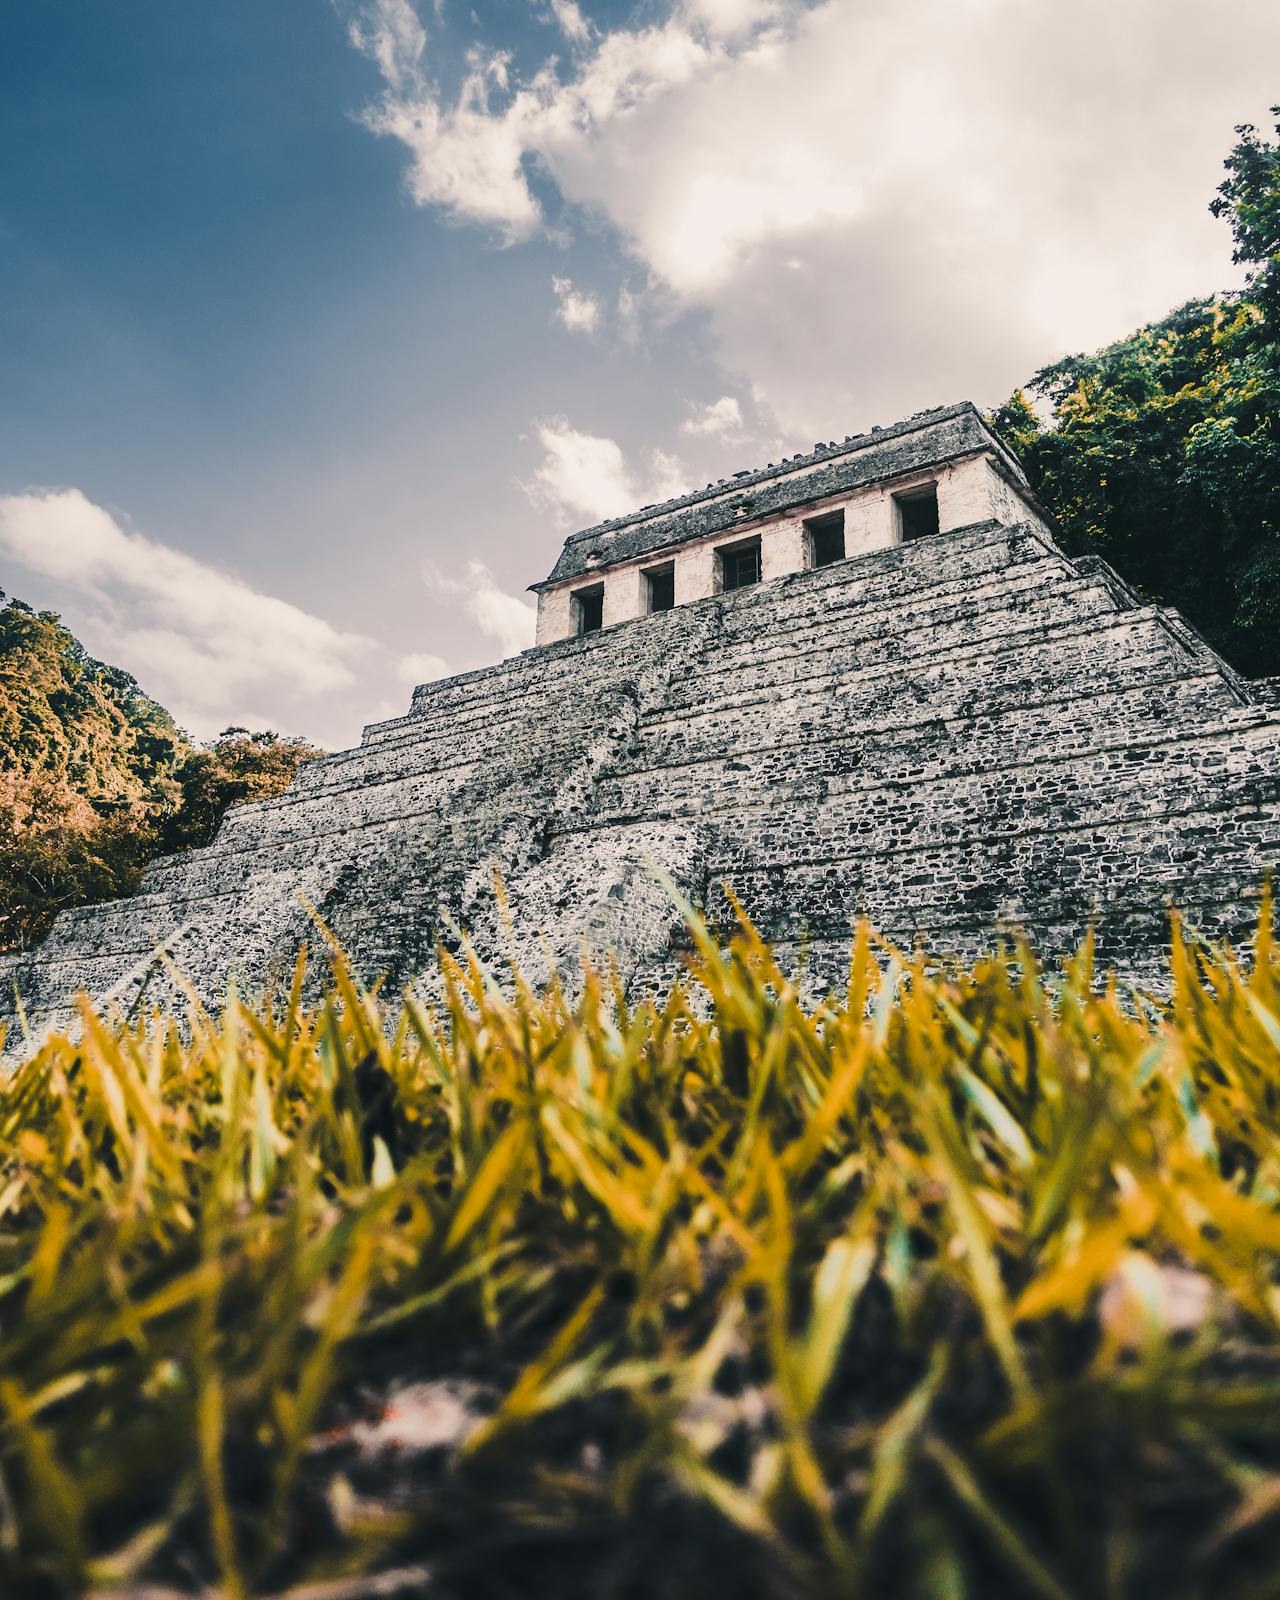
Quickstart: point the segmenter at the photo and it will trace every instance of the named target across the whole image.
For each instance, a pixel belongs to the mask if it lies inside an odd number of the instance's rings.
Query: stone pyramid
[[[1102,561],[1065,555],[1014,462],[965,405],[837,444],[575,536],[539,593],[541,644],[496,666],[418,687],[407,715],[366,728],[361,745],[305,766],[286,795],[231,811],[210,847],[155,862],[133,899],[64,913],[38,951],[6,961],[0,980],[37,1027],[65,1019],[77,990],[125,1008],[173,993],[161,949],[210,1002],[232,974],[253,993],[287,972],[317,908],[366,980],[383,974],[392,993],[431,966],[436,944],[467,928],[482,956],[500,966],[513,954],[533,980],[576,967],[580,948],[613,955],[631,992],[663,987],[680,963],[681,923],[655,866],[714,917],[726,917],[725,882],[814,990],[841,980],[855,919],[865,915],[890,939],[966,958],[989,946],[1001,926],[1020,927],[1049,958],[1071,950],[1095,926],[1100,962],[1139,984],[1158,984],[1171,899],[1208,937],[1248,938],[1265,869],[1280,860],[1280,700],[1274,683],[1246,683],[1172,610],[1140,601]],[[507,887],[512,933],[492,894],[495,868]]]

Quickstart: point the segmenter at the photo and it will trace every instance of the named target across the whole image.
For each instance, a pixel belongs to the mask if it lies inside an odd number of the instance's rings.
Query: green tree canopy
[[[299,765],[321,753],[306,741],[230,727],[203,749],[196,749],[164,710],[123,670],[94,660],[52,611],[39,612],[15,598],[0,606],[0,949],[30,947],[45,935],[60,909],[121,897],[134,891],[148,862],[160,853],[209,843],[229,806],[278,794],[288,786]]]
[[[1071,548],[1103,554],[1142,594],[1177,606],[1236,667],[1253,676],[1280,675],[1280,145],[1268,145],[1251,126],[1243,126],[1226,164],[1228,174],[1211,209],[1232,224],[1236,260],[1250,267],[1245,291],[1190,302],[1163,319],[1092,355],[1075,355],[1045,368],[992,415],[993,424],[1021,456],[1036,491],[1058,515]]]
[[[230,727],[203,749],[187,756],[176,772],[181,794],[181,804],[164,821],[161,832],[164,849],[173,850],[210,843],[226,810],[233,805],[274,796],[287,788],[300,765],[324,753],[303,739],[282,737],[273,731],[251,733],[242,727]]]
[[[1248,266],[1248,293],[1258,302],[1274,331],[1280,314],[1280,144],[1269,145],[1253,125],[1244,124],[1237,128],[1238,141],[1226,163],[1228,174],[1209,210],[1216,216],[1228,220],[1234,237],[1233,261]],[[1280,136],[1280,106],[1271,109]]]
[[[99,811],[136,804],[162,808],[178,801],[173,771],[192,747],[166,710],[144,693],[130,674],[93,659],[53,611],[38,612],[15,598],[0,607],[0,771],[16,775],[48,775],[61,782]]]

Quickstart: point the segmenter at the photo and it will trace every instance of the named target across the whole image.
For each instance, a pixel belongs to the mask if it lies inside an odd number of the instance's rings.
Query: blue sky
[[[470,8],[450,0],[192,0],[47,0],[0,10],[0,585],[63,614],[95,652],[128,668],[202,737],[235,720],[350,743],[363,721],[403,710],[413,679],[492,660],[528,641],[525,585],[546,571],[566,530],[742,466],[965,395],[992,404],[1043,363],[1117,336],[1189,296],[1233,283],[1227,231],[1205,213],[1236,121],[1262,120],[1279,91],[1280,9],[1269,0],[1223,0],[1208,48],[1193,0],[822,0],[682,0],[631,7],[497,0]]]

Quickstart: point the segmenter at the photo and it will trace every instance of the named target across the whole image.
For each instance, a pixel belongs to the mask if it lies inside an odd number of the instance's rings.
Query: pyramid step
[[[918,706],[902,695],[895,709],[878,703],[869,716],[866,707],[832,704],[826,717],[792,721],[769,732],[750,722],[739,724],[737,741],[726,731],[719,745],[676,745],[645,736],[601,782],[596,801],[601,816],[633,814],[650,808],[657,792],[665,805],[719,805],[751,793],[772,793],[776,785],[819,785],[829,797],[920,771],[936,775],[940,753],[953,769],[971,772],[1007,767],[1012,751],[1023,764],[1051,762],[1122,740],[1137,747],[1168,736],[1170,729],[1191,722],[1202,726],[1227,709],[1219,679],[1201,675],[1155,682],[1146,677],[1122,689],[1087,697],[1001,705],[986,702],[978,711],[944,716],[935,705]]]

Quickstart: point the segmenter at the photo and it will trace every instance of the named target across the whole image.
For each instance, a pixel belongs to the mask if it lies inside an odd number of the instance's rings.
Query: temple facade
[[[1051,534],[1019,463],[991,433],[972,404],[923,414],[893,427],[815,447],[813,452],[709,485],[703,490],[573,534],[547,580],[530,586],[538,598],[538,645],[548,644],[726,592],[990,520],[1034,525]]]

